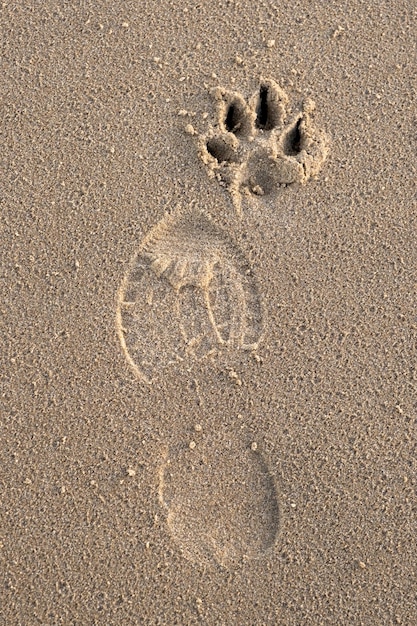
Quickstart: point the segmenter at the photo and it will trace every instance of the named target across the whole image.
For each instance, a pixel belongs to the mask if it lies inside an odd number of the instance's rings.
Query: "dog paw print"
[[[318,173],[328,153],[328,139],[325,133],[314,125],[315,103],[310,99],[306,99],[299,110],[290,113],[287,94],[272,79],[262,79],[258,91],[246,102],[240,93],[220,88],[214,90],[213,95],[217,103],[217,120],[215,125],[210,127],[207,132],[199,137],[200,156],[208,169],[209,175],[217,178],[222,184],[227,186],[237,207],[240,207],[241,194],[251,194],[261,196],[272,193],[281,186],[296,183],[303,184]]]

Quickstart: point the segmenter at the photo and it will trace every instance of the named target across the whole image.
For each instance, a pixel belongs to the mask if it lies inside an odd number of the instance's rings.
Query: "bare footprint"
[[[262,317],[261,304],[253,273],[243,254],[207,216],[195,210],[185,214],[178,210],[174,215],[166,215],[143,240],[122,282],[117,301],[117,330],[126,358],[140,379],[151,384],[164,367],[192,358],[199,359],[214,355],[224,350],[254,350],[257,346],[262,332]]]
[[[217,103],[217,122],[204,134],[199,136],[199,154],[208,169],[209,175],[214,176],[227,185],[236,208],[240,211],[242,194],[252,194],[259,196],[273,193],[282,185],[297,183],[305,184],[312,176],[317,175],[327,157],[329,142],[327,135],[314,125],[314,116],[315,104],[310,98],[304,101],[300,110],[288,115],[288,96],[272,79],[261,79],[258,92],[253,95],[247,103],[239,93],[220,88],[214,90],[213,95]]]
[[[274,545],[279,527],[279,506],[274,481],[261,454],[234,441],[206,442],[201,440],[175,453],[166,453],[160,472],[159,499],[166,511],[168,528],[173,538],[187,559],[200,564],[216,563],[228,569],[243,560],[260,558],[270,551]]]

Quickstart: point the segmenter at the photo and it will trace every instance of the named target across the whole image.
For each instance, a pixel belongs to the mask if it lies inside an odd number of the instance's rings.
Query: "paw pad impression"
[[[211,176],[215,176],[219,181],[228,186],[235,204],[239,205],[241,193],[252,194],[260,196],[271,193],[281,185],[296,183],[304,184],[311,177],[318,173],[328,153],[328,139],[325,133],[314,126],[314,115],[315,103],[310,99],[305,99],[299,111],[288,114],[288,96],[272,79],[261,79],[259,90],[247,101],[238,93],[218,87],[212,92],[218,106],[216,125],[210,127],[207,132],[199,137],[199,153]]]

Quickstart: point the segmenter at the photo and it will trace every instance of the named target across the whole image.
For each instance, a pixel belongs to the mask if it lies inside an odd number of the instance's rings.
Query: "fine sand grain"
[[[322,3],[141,1],[2,2],[1,143],[1,234],[0,625],[151,625],[260,626],[417,624],[417,357],[416,80],[415,2]]]

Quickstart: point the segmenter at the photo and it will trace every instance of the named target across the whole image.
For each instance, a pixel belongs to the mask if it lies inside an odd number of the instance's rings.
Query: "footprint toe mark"
[[[284,91],[272,80],[265,80],[260,84],[259,93],[255,106],[256,114],[255,126],[262,130],[267,131],[271,130],[282,125],[286,115],[286,107],[288,103],[288,99]]]
[[[218,103],[218,125],[221,131],[231,133],[238,137],[249,137],[253,130],[254,112],[250,108],[241,94],[227,90],[221,89],[215,89],[213,94]]]
[[[206,143],[206,147],[209,154],[213,157],[220,163],[229,162],[227,163],[238,162],[238,157],[236,153],[236,147],[228,137],[218,136],[213,136],[208,139]]]

